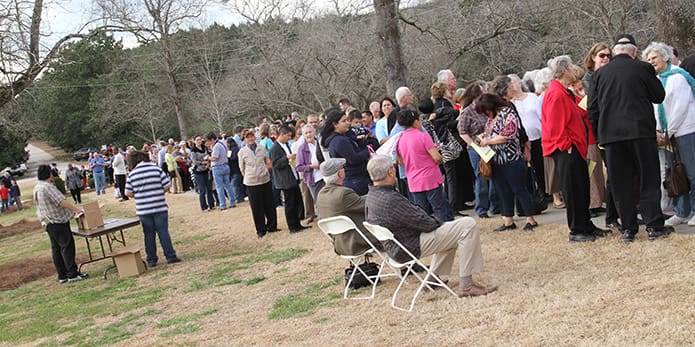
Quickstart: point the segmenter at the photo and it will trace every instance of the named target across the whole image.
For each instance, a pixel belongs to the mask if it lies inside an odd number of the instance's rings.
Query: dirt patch
[[[23,259],[11,263],[0,265],[0,289],[3,290],[14,289],[26,283],[55,274],[55,268],[51,257],[41,257],[43,258],[29,259]]]
[[[53,262],[52,257],[39,257],[41,258],[19,260],[11,263],[0,265],[0,290],[6,290],[15,289],[26,283],[39,279],[51,276],[56,276],[56,271]],[[88,260],[82,256],[76,256],[76,264]]]
[[[23,219],[18,222],[8,226],[4,226],[0,225],[0,239],[18,234],[29,231],[33,231],[41,228],[41,225],[39,221],[30,221]]]

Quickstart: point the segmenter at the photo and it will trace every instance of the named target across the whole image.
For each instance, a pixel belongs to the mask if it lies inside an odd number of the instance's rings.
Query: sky
[[[82,24],[87,22],[92,18],[98,17],[98,7],[93,4],[94,0],[55,0],[53,1],[46,1],[43,19],[44,32],[50,33],[47,39],[45,39],[46,44],[51,44],[67,34],[73,33],[77,32]],[[216,23],[227,26],[240,23],[243,19],[240,15],[235,14],[220,1],[211,0],[206,13],[202,21],[209,24]],[[133,36],[122,34],[116,34],[116,37],[122,39],[125,47],[132,47],[137,44]]]

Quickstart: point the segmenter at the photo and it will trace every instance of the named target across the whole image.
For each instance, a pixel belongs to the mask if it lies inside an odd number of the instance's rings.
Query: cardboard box
[[[82,207],[85,211],[83,215],[79,217],[78,222],[78,226],[81,232],[88,231],[95,228],[100,227],[104,225],[104,221],[99,206],[98,202],[92,202],[83,205]]]
[[[140,253],[141,249],[135,246],[131,246],[115,250],[111,255],[115,262],[120,278],[140,275],[145,272],[145,266]]]

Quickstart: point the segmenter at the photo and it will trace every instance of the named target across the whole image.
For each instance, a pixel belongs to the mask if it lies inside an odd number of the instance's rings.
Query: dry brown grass
[[[174,246],[184,262],[171,266],[159,266],[137,279],[139,285],[167,288],[167,298],[155,304],[162,314],[151,317],[152,323],[162,319],[214,309],[218,311],[199,320],[200,330],[164,338],[146,328],[118,344],[130,346],[181,344],[212,346],[235,345],[346,345],[374,346],[397,345],[411,346],[456,344],[469,346],[496,345],[695,345],[695,304],[694,237],[675,234],[664,240],[649,243],[642,232],[634,244],[622,245],[615,235],[590,244],[568,244],[565,226],[543,224],[534,232],[493,233],[500,220],[481,220],[483,248],[486,269],[481,278],[484,282],[499,285],[499,291],[486,297],[460,300],[443,291],[422,294],[413,313],[404,313],[390,308],[390,297],[397,283],[392,278],[379,286],[375,300],[331,300],[304,315],[283,319],[269,320],[275,299],[291,294],[303,294],[311,284],[329,283],[341,275],[346,264],[334,255],[328,240],[316,227],[298,235],[288,235],[282,208],[277,218],[283,231],[259,240],[255,236],[248,202],[226,212],[200,213],[196,194],[168,195],[172,239],[185,241]],[[266,279],[254,285],[236,284],[189,291],[193,279],[204,278],[213,266],[239,259],[239,253],[289,249],[301,247],[310,251],[297,259],[278,265],[263,262],[236,273],[243,280],[262,275]],[[117,203],[110,194],[99,197],[90,192],[89,197],[100,201],[111,214],[133,214],[134,202]],[[142,243],[141,231],[132,228],[127,233],[129,244]],[[321,295],[342,294],[342,281],[321,291]],[[107,325],[109,320],[97,320],[97,324]],[[78,239],[78,251],[85,246]],[[459,282],[454,275],[451,284]]]

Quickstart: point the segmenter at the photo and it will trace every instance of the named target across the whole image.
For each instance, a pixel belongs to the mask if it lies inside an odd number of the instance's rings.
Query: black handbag
[[[379,265],[373,262],[370,262],[366,256],[364,261],[366,262],[359,264],[359,268],[368,276],[372,277],[378,275],[379,271]],[[354,278],[350,284],[349,289],[356,289],[372,285],[368,279],[359,271],[354,274]],[[344,276],[346,285],[353,273],[356,269],[352,263],[347,269],[346,267]],[[380,280],[376,279],[378,284]]]
[[[532,166],[527,165],[526,182],[527,188],[531,196],[532,215],[539,215],[548,208],[548,202],[543,191],[540,188],[536,173]],[[525,216],[520,201],[515,198],[516,208],[519,216]]]
[[[677,197],[681,195],[688,194],[691,188],[685,167],[681,161],[675,140],[671,139],[669,145],[671,148],[673,153],[672,160],[672,164],[670,168],[666,168],[665,177],[663,185],[666,190],[669,197]]]

